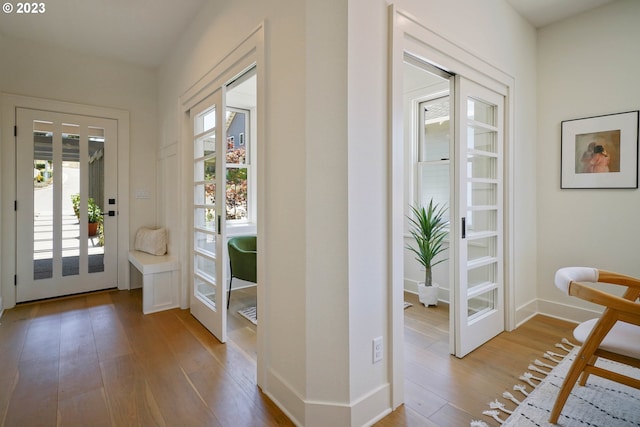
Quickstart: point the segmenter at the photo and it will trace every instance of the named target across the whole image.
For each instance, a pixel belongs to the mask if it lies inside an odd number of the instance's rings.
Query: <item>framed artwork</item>
[[[562,121],[561,126],[561,189],[576,188],[590,189],[601,188],[638,188],[638,139],[639,111],[628,112]]]

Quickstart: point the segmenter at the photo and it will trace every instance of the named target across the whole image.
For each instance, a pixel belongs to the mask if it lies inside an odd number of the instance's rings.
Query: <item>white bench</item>
[[[128,257],[130,262],[136,269],[142,273],[143,301],[143,313],[147,314],[169,309],[179,307],[179,281],[180,263],[176,258],[170,255],[155,256],[144,252],[131,250]]]

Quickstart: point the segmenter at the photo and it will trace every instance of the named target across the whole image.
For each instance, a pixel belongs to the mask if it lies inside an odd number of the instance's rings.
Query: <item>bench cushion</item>
[[[137,231],[134,244],[134,250],[145,252],[157,256],[164,255],[167,251],[167,242],[166,229],[162,228],[157,229],[153,229],[142,227]]]

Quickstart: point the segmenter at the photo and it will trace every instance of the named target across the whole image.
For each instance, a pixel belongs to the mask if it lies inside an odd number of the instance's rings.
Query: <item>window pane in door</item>
[[[475,178],[492,179],[496,179],[497,175],[497,171],[496,164],[497,160],[495,157],[491,157],[482,155],[473,154],[469,154],[467,160],[468,168],[470,168],[470,175],[468,176],[473,176]]]
[[[216,231],[215,222],[216,215],[215,208],[205,207],[195,208],[195,227],[205,229],[214,232]]]
[[[468,206],[492,206],[496,204],[498,195],[497,192],[498,183],[490,183],[473,181],[468,184],[468,192],[467,197]]]
[[[33,196],[34,204],[33,217],[34,225],[33,246],[34,280],[53,278],[53,185],[54,181],[53,160],[53,152],[52,123],[33,121]]]
[[[215,154],[198,159],[194,163],[194,182],[209,181],[215,181],[216,171],[216,158]]]
[[[200,137],[195,140],[194,147],[194,158],[199,158],[203,157],[208,156],[215,153],[215,133],[211,133]]]
[[[496,105],[491,104],[477,99],[472,98],[468,98],[467,103],[468,111],[467,118],[471,120],[491,126],[496,126]]]
[[[215,260],[196,254],[195,257],[195,270],[196,274],[207,277],[211,282],[215,282],[216,273],[216,269]]]
[[[497,289],[492,289],[482,294],[468,300],[468,322],[470,323],[491,312],[495,309],[497,302]]]
[[[104,228],[109,226],[109,222],[105,224],[103,215],[108,208],[104,203],[105,199],[104,192],[104,167],[105,151],[107,148],[104,129],[92,127],[89,127],[88,144],[88,193],[89,201],[94,201],[89,206],[89,222],[96,225],[89,225],[88,258],[88,273],[104,272],[104,245],[109,243],[104,240]]]
[[[194,284],[195,296],[199,298],[202,302],[210,306],[215,310],[216,298],[216,287],[207,281],[201,278],[196,276],[194,279]]]
[[[468,233],[489,232],[495,232],[497,229],[497,210],[493,209],[480,209],[468,211],[467,218],[471,218],[471,220],[467,220],[466,228]]]
[[[494,130],[475,124],[467,126],[467,147],[472,150],[477,150],[492,153],[496,153],[497,147],[497,134]]]
[[[491,258],[496,256],[496,237],[494,236],[483,238],[475,239],[471,239],[472,235],[473,234],[469,233],[468,252],[468,261],[471,262],[485,258]]]
[[[80,151],[79,126],[65,124],[62,139],[62,207],[62,276],[78,275],[80,266],[80,217],[75,214],[77,208],[79,216],[80,190]]]
[[[216,235],[211,233],[207,233],[196,231],[195,234],[195,248],[200,251],[205,252],[211,255],[211,256],[215,256],[216,252]]]
[[[467,272],[467,289],[470,291],[478,287],[482,286],[486,286],[490,284],[496,283],[497,279],[496,269],[497,265],[496,261],[491,263],[485,264],[475,268],[469,269]]]
[[[203,183],[199,183],[194,185],[194,205],[215,205],[215,190],[216,186],[214,182],[205,182]]]
[[[215,122],[215,108],[213,108],[200,114],[195,121],[195,128],[194,130],[196,135],[205,132],[215,128],[216,123]]]

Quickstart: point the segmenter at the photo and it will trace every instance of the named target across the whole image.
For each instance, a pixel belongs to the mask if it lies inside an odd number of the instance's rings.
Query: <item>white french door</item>
[[[457,139],[456,186],[455,196],[456,200],[457,252],[455,274],[456,289],[454,295],[455,355],[462,357],[503,331],[505,322],[504,301],[503,204],[503,178],[504,104],[503,96],[460,76],[456,76],[455,115]]]
[[[226,329],[227,315],[226,305],[227,269],[228,260],[224,249],[226,221],[225,208],[226,147],[225,124],[224,87],[222,87],[190,110],[190,116],[193,127],[193,244],[192,252],[193,270],[191,281],[190,311],[218,340],[224,343],[227,339]]]
[[[16,233],[16,301],[21,302],[116,287],[117,283],[117,120],[23,108],[16,108],[16,172],[17,176],[16,193]]]

